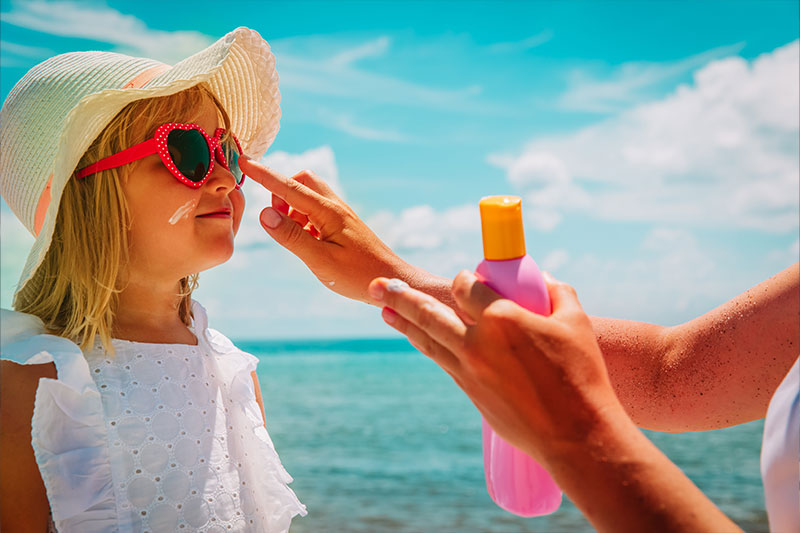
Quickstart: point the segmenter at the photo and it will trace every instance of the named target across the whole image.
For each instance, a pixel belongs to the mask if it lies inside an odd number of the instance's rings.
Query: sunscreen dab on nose
[[[198,204],[197,200],[190,200],[176,210],[173,214],[168,221],[170,225],[174,225],[178,222],[183,219],[188,218],[189,214],[196,208]]]
[[[480,200],[481,223],[485,258],[475,270],[478,278],[505,298],[513,300],[523,307],[535,313],[547,316],[552,312],[545,282],[534,260],[526,254],[523,226],[521,198],[513,196],[491,196]],[[539,516],[552,513],[561,505],[562,493],[545,469],[526,454],[506,442],[483,419],[482,430],[485,476],[489,494],[498,505],[509,512],[522,516]]]

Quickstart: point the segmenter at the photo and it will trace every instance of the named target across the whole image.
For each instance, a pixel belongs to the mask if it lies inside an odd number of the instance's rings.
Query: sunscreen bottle
[[[481,220],[484,254],[485,259],[477,266],[476,275],[480,280],[505,298],[511,299],[526,309],[541,315],[551,315],[551,306],[547,289],[538,267],[532,258],[526,255],[520,198],[513,196],[491,196],[482,199],[479,204]],[[531,458],[499,437],[486,421],[482,419],[482,432],[485,475],[489,494],[500,507],[514,514],[527,517],[551,514],[561,505],[562,493],[547,471]]]

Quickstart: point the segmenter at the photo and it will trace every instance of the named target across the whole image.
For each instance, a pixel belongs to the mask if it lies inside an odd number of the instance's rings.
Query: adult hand
[[[372,303],[367,293],[368,283],[377,276],[389,276],[410,281],[422,277],[419,270],[403,261],[370,230],[348,205],[337,196],[324,180],[307,170],[288,178],[244,156],[239,159],[239,166],[245,174],[272,192],[272,207],[266,207],[260,214],[261,225],[273,239],[299,257],[326,287],[346,297]]]
[[[500,296],[478,280],[474,274],[464,271],[454,279],[452,290],[459,313],[425,294],[386,279],[377,279],[370,284],[370,295],[385,306],[383,313],[384,320],[409,338],[410,342],[449,373],[500,436],[545,464],[549,462],[548,451],[565,444],[583,442],[607,413],[625,416],[611,386],[588,316],[583,312],[574,290],[568,285],[548,279],[548,287],[553,311],[550,317],[539,316]]]
[[[457,276],[452,287],[457,311],[395,280],[375,279],[369,286],[371,296],[384,305],[383,320],[408,337],[412,344],[444,368],[454,379],[500,436],[541,463],[599,531],[740,531],[694,484],[635,427],[613,392],[590,320],[581,308],[573,288],[548,278],[547,283],[553,311],[551,317],[538,316],[499,296],[466,271]]]

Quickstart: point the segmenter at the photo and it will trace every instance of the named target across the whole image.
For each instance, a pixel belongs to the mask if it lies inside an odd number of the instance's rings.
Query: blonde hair
[[[124,268],[129,258],[128,232],[131,216],[121,184],[134,167],[135,163],[108,170],[84,178],[68,180],[62,193],[52,241],[43,261],[32,278],[15,296],[13,306],[15,310],[39,317],[50,332],[74,341],[84,349],[89,349],[98,335],[107,352],[114,354],[111,342],[113,325],[119,294],[126,284]],[[208,98],[216,105],[226,130],[230,130],[230,119],[220,103],[203,83],[176,94],[132,102],[116,115],[90,146],[77,166],[76,171],[104,158],[152,137],[157,127],[166,122],[192,122]],[[197,273],[180,279],[178,314],[184,324],[191,325],[191,293],[197,286]]]

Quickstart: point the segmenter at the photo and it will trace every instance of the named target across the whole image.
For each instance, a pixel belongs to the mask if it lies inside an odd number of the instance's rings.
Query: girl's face
[[[123,185],[131,216],[129,272],[133,276],[141,275],[154,279],[178,280],[190,274],[205,270],[224,262],[232,256],[234,237],[239,227],[244,206],[244,197],[241,191],[236,189],[234,176],[216,161],[209,179],[198,189],[191,188],[178,181],[162,163],[158,155],[154,154],[136,162]],[[211,135],[220,126],[217,109],[213,102],[206,99],[194,122]]]

